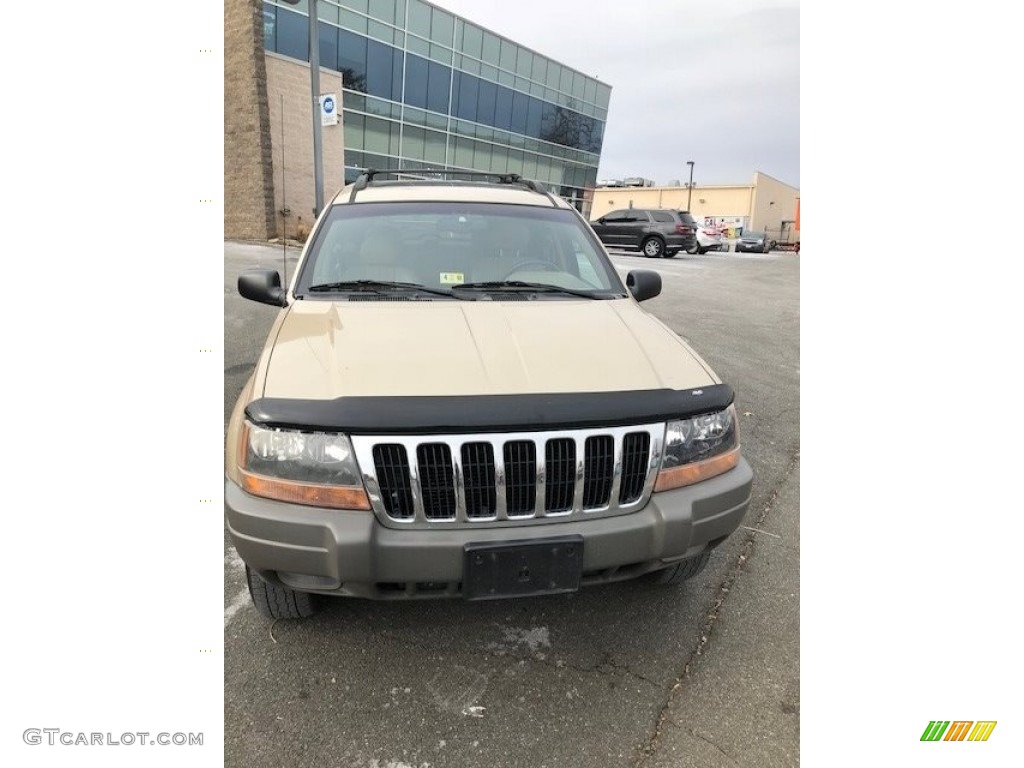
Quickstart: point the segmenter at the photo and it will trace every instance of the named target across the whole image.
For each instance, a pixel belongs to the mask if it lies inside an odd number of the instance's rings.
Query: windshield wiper
[[[510,291],[558,293],[593,299],[607,298],[604,296],[596,295],[591,291],[579,290],[541,283],[513,280],[509,281],[489,281],[465,283],[452,286],[452,291],[462,290],[481,291],[493,291],[497,292]]]
[[[365,291],[382,294],[392,290],[409,290],[436,295],[455,298],[449,291],[430,288],[419,283],[395,281],[384,281],[364,279],[360,280],[341,281],[316,284],[307,289],[311,292]]]

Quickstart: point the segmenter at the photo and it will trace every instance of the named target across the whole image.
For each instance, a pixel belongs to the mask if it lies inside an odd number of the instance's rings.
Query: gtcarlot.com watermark
[[[203,746],[203,733],[163,732],[156,733],[148,732],[125,732],[118,734],[110,733],[65,731],[58,728],[28,728],[23,733],[23,741],[29,745],[104,746],[148,746],[152,745],[191,746]]]

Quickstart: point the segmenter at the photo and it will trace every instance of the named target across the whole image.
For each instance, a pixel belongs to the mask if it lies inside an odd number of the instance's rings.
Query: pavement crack
[[[718,745],[714,742],[699,733],[693,729],[689,729],[689,733],[696,738],[697,738],[712,746],[733,764],[736,765],[736,760],[726,752]]]
[[[666,697],[646,742],[638,747],[638,752],[633,768],[641,768],[655,752],[674,696],[688,678],[699,657],[705,653],[709,644],[723,605],[739,576],[745,571],[747,563],[754,551],[758,533],[749,530],[735,562],[716,591],[716,595],[701,627],[700,638],[696,646],[689,656],[683,668],[667,692]],[[799,463],[799,447],[792,453],[787,467],[763,507],[752,527],[761,528],[776,504],[781,490]]]

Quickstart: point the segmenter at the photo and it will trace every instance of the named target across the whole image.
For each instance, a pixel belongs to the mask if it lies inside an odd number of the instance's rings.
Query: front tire
[[[649,237],[643,241],[641,249],[645,256],[652,258],[660,258],[664,250],[664,244],[659,238],[653,237]]]
[[[698,555],[676,563],[669,567],[649,574],[654,583],[662,585],[673,585],[682,583],[695,577],[703,571],[709,562],[711,553],[708,549]]]
[[[294,619],[306,618],[318,612],[321,606],[320,596],[295,590],[269,583],[246,566],[246,576],[252,601],[258,613],[266,618],[275,619],[285,618]]]

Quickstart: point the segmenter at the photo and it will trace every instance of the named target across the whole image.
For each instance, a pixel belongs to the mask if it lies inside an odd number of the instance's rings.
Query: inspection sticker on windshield
[[[440,284],[461,284],[465,282],[463,273],[440,273]]]

